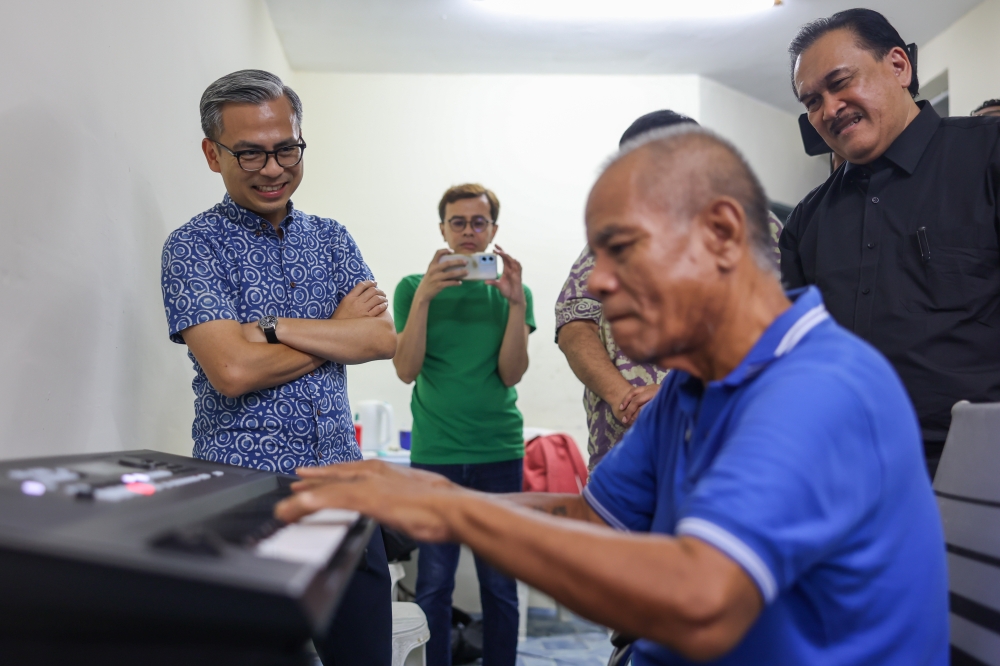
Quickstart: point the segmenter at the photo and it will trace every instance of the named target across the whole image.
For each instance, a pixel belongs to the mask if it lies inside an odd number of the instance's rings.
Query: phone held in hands
[[[455,259],[462,258],[466,260],[466,268],[469,274],[461,279],[466,280],[496,280],[498,277],[498,270],[497,255],[490,253],[476,253],[471,255],[453,254],[449,254],[442,256],[438,263],[456,260]]]

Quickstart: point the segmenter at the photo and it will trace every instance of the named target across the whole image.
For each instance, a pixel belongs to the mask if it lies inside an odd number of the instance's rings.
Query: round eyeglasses
[[[464,231],[467,225],[476,233],[482,233],[493,222],[482,216],[475,216],[468,220],[463,217],[456,216],[451,218],[447,221],[451,229],[456,233],[460,233]]]
[[[301,162],[306,146],[304,142],[282,147],[272,151],[266,151],[258,149],[252,149],[235,151],[217,141],[212,140],[214,143],[224,149],[236,158],[239,165],[243,170],[250,172],[260,171],[265,167],[270,156],[274,157],[276,163],[283,168],[288,168],[296,166]]]

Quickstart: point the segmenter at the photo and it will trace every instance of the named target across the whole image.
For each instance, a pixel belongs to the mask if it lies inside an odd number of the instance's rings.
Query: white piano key
[[[341,522],[337,524],[295,523],[282,528],[256,545],[255,552],[257,556],[319,566],[325,566],[345,538],[349,526]]]
[[[322,509],[301,519],[299,524],[341,524],[352,525],[360,518],[359,512],[341,509]]]

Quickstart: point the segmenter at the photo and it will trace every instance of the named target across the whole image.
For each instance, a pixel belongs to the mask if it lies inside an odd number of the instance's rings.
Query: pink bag
[[[535,438],[526,443],[524,461],[523,488],[524,492],[581,493],[588,480],[588,470],[576,444],[572,438],[563,434],[554,434]]]

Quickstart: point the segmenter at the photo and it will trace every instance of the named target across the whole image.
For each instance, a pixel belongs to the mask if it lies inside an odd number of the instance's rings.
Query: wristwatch
[[[278,344],[279,341],[276,335],[277,317],[272,315],[262,317],[258,322],[258,325],[264,333],[269,344]]]

